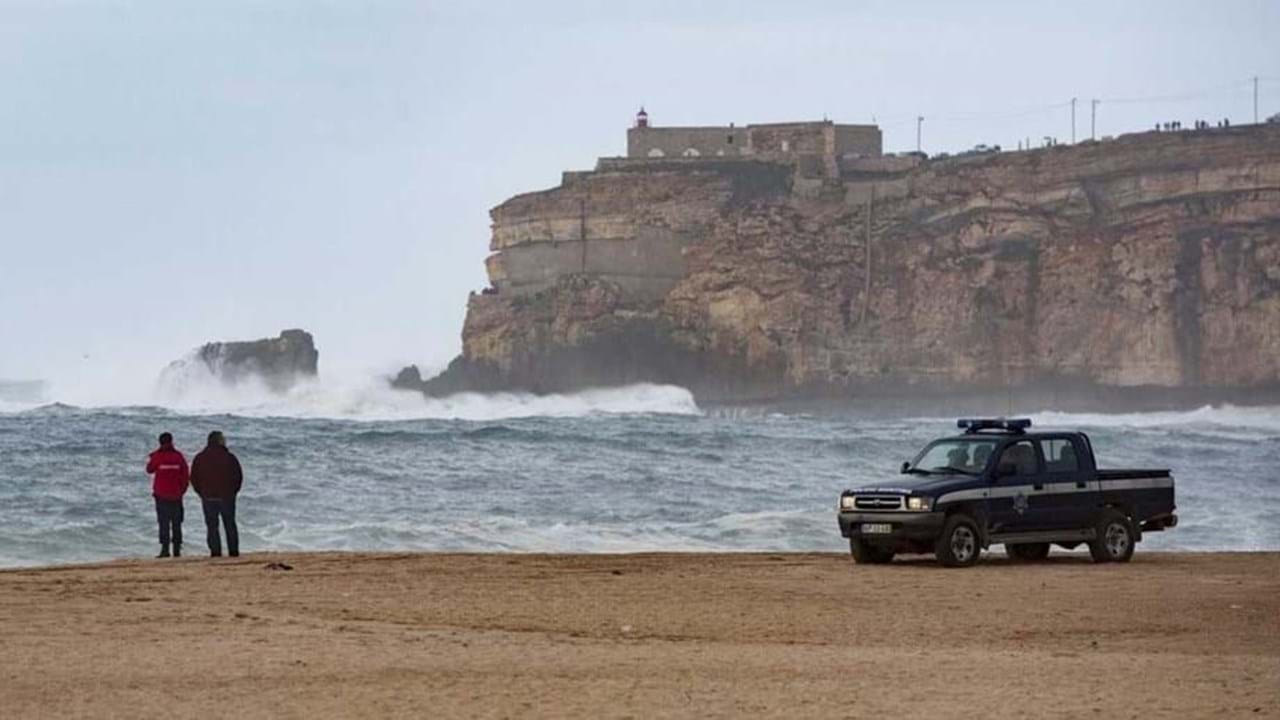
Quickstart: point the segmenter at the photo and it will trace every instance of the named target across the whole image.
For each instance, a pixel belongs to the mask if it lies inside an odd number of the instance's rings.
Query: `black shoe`
[[[181,556],[181,545],[174,544],[172,552],[172,556],[176,558]]]
[[[222,552],[211,552],[210,557],[216,558],[222,556]]]
[[[233,551],[235,552],[230,552],[229,555],[231,557],[239,557],[239,552],[237,551]]]
[[[168,545],[163,545],[160,554],[156,556],[157,559],[170,557],[170,549]]]

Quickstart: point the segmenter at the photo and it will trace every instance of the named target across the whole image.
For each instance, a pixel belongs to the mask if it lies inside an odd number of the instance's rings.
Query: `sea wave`
[[[1212,406],[1207,405],[1194,410],[1116,413],[1069,413],[1045,410],[1028,414],[1035,426],[1113,428],[1128,428],[1213,427],[1238,429],[1245,428],[1256,430],[1280,432],[1280,406],[1257,406],[1243,407],[1230,405]]]
[[[285,393],[276,393],[257,383],[250,382],[229,386],[210,378],[189,379],[178,388],[171,383],[159,386],[133,404],[0,403],[0,414],[27,413],[51,414],[109,410],[121,414],[226,415],[251,418],[331,419],[364,421],[439,420],[489,421],[527,417],[579,417],[597,414],[658,414],[695,415],[701,413],[690,391],[676,386],[648,384],[585,390],[566,394],[500,393],[465,393],[439,398],[430,398],[418,392],[392,389],[383,378],[303,381]]]

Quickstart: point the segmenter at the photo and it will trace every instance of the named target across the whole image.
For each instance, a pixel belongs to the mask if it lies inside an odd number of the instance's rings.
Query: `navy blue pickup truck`
[[[1127,562],[1143,534],[1177,526],[1173,476],[1168,469],[1098,470],[1090,440],[1083,432],[1031,432],[1028,419],[967,419],[957,422],[964,434],[932,441],[912,461],[902,464],[900,480],[845,491],[839,499],[838,520],[842,535],[848,539],[854,562],[872,564],[889,563],[896,553],[933,553],[944,566],[963,567],[977,563],[982,550],[1001,543],[1012,560],[1044,560],[1053,544],[1070,550],[1086,543],[1095,562]]]

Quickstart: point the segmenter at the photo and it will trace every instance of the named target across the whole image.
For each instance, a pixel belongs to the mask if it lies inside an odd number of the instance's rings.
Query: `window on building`
[[[696,149],[692,148],[688,148],[682,153],[686,157],[696,157],[700,156],[700,152]]]
[[[650,157],[663,157],[665,153],[661,149],[657,148],[652,148],[654,149],[649,150],[647,154]]]
[[[727,144],[728,144],[732,145],[734,141],[734,138],[732,134],[731,134],[727,136]]]

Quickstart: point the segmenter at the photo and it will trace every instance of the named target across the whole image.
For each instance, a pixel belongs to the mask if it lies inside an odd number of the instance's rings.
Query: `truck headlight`
[[[907,500],[907,509],[913,511],[928,511],[931,507],[931,499],[927,497],[909,497]]]
[[[845,495],[840,498],[839,507],[842,510],[852,510],[855,506],[855,497],[851,495]]]

